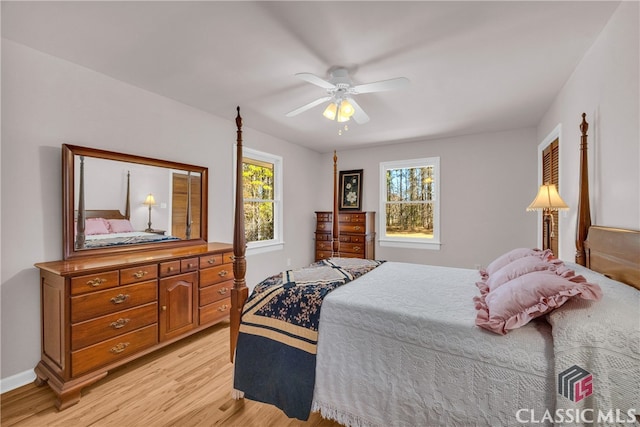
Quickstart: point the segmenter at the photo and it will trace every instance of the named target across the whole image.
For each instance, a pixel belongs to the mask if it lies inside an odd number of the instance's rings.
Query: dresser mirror
[[[131,251],[167,248],[205,243],[207,239],[207,189],[208,169],[203,167],[79,146],[62,144],[63,197],[63,247],[64,259],[88,256],[114,254]]]

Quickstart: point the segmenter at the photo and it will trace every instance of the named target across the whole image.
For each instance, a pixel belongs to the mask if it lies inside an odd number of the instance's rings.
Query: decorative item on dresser
[[[375,255],[375,212],[349,212],[349,213],[338,213],[339,243],[339,255],[342,257],[347,257],[369,259],[374,259]],[[315,235],[315,260],[318,261],[332,257],[332,236],[333,212],[316,211],[316,215],[317,223]]]

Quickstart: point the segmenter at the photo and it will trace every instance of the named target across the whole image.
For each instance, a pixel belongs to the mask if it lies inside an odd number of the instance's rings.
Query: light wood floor
[[[245,427],[280,426],[339,427],[337,423],[323,419],[315,412],[306,423],[290,418],[273,406],[244,399],[237,401],[231,398],[232,378],[232,365],[229,361],[229,323],[223,323],[153,353],[109,373],[107,377],[84,389],[79,403],[59,413],[54,405],[55,396],[48,386],[40,387],[29,384],[1,395],[1,427],[16,426],[42,427],[47,426],[72,427],[95,426],[140,427],[240,426]]]

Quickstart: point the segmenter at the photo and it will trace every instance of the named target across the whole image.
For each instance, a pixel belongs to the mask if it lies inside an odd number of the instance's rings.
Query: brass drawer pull
[[[221,295],[223,295],[227,293],[229,289],[226,287],[224,287],[220,289],[219,288],[218,293]]]
[[[221,306],[218,309],[218,311],[222,312],[226,311],[229,307],[229,306],[225,304]]]
[[[361,247],[359,246],[355,246],[352,248],[356,251],[360,251],[361,249]]]
[[[194,264],[190,263],[188,263],[187,265],[187,269],[188,268],[190,269],[194,267]]]
[[[119,294],[115,297],[111,298],[110,302],[111,301],[114,304],[120,304],[126,301],[129,297],[129,295],[127,294]]]
[[[143,276],[147,274],[147,271],[140,270],[140,271],[133,273],[133,276],[138,279],[143,277]]]
[[[170,272],[171,272],[175,269],[173,268],[175,267],[172,266],[168,267],[167,271]]]
[[[115,329],[119,329],[125,326],[130,320],[129,318],[119,318],[118,320],[111,323],[110,326]]]
[[[228,271],[226,270],[222,270],[217,274],[221,277],[225,277],[228,273]]]
[[[95,287],[99,286],[107,281],[107,279],[101,278],[94,278],[96,279],[89,280],[86,284],[91,287]]]
[[[356,226],[353,228],[357,231],[361,230],[361,227],[360,226]]]
[[[118,354],[124,351],[130,344],[129,342],[123,342],[125,343],[120,343],[110,349],[109,351],[114,354]]]
[[[211,258],[207,260],[207,263],[213,265],[215,263],[215,259],[213,258]]]

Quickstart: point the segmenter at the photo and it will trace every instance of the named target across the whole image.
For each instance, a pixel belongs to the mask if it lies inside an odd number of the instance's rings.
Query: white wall
[[[579,154],[581,113],[586,113],[589,124],[588,139],[589,153],[591,211],[593,224],[616,227],[640,229],[640,151],[639,66],[640,62],[639,2],[622,2],[598,38],[578,66],[538,125],[538,141],[542,140],[558,123],[562,124],[560,152],[561,189],[563,198],[571,208],[564,220],[560,244],[560,258],[573,261],[575,254],[575,233],[579,184]]]
[[[440,179],[441,205],[440,218],[442,246],[440,250],[422,250],[381,247],[376,243],[376,258],[396,261],[473,268],[476,264],[487,265],[493,258],[515,247],[532,247],[536,245],[536,214],[524,211],[537,192],[537,147],[535,128],[408,143],[338,152],[338,170],[363,169],[363,210],[376,211],[376,228],[378,232],[380,224],[379,207],[379,164],[383,161],[403,160],[427,157],[440,157]],[[331,210],[331,185],[324,189],[323,200],[329,200],[324,209]],[[323,182],[330,182],[332,170],[327,168]],[[325,155],[325,163],[331,165],[331,155]]]
[[[236,139],[235,105],[229,105],[229,118],[222,119],[13,42],[2,39],[2,182],[1,335],[1,374],[3,391],[12,380],[24,381],[22,374],[33,369],[40,359],[40,298],[38,272],[33,263],[57,260],[62,258],[61,213],[61,143],[68,143],[209,167],[209,241],[231,242],[233,231],[233,152]],[[284,226],[285,250],[248,257],[247,284],[252,285],[267,275],[286,268],[286,259],[291,259],[291,266],[302,266],[312,261],[313,211],[317,202],[313,191],[319,154],[250,129],[251,117],[243,114],[245,146],[283,156],[285,180],[284,196],[286,216]]]

